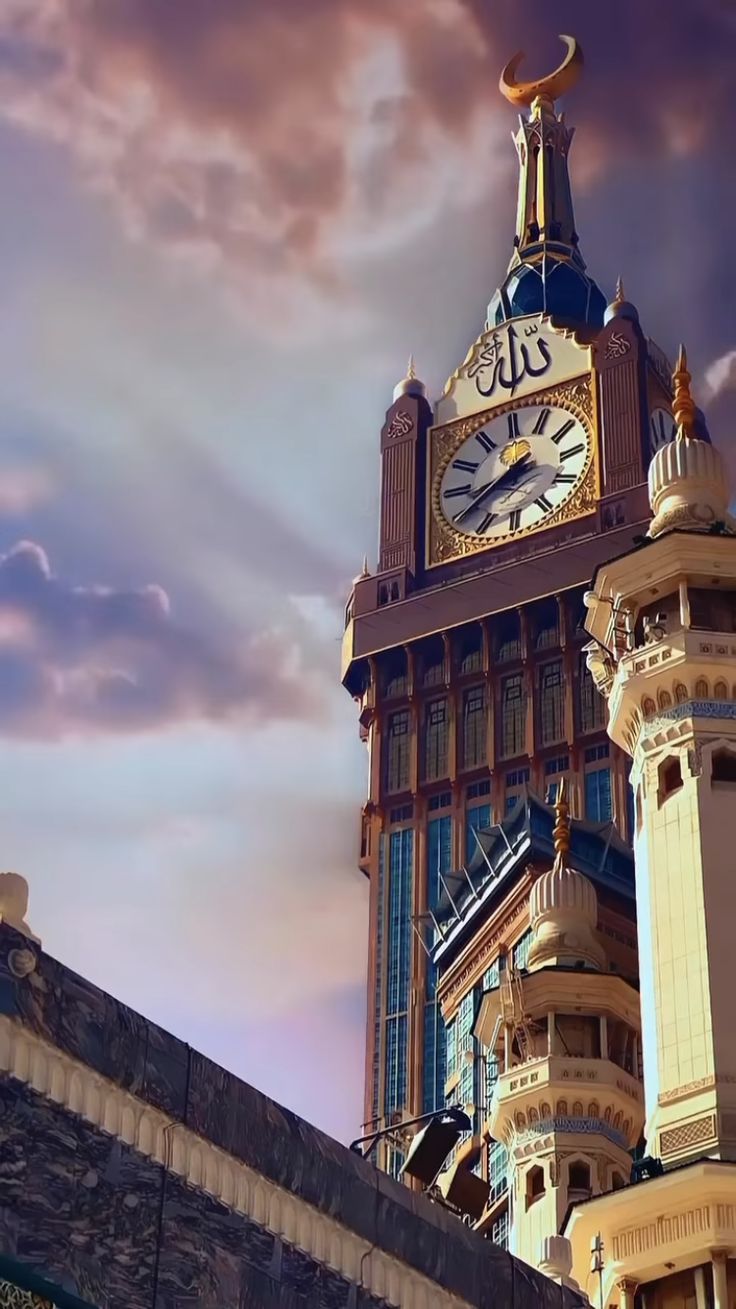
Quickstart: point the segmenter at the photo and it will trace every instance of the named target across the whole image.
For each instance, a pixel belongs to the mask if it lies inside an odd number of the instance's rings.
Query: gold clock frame
[[[427,498],[430,511],[427,516],[426,545],[427,568],[435,568],[461,558],[488,551],[570,521],[581,518],[595,511],[600,495],[600,481],[596,416],[595,373],[588,373],[552,387],[464,417],[430,430],[427,478]],[[489,421],[505,414],[541,404],[566,410],[585,426],[589,440],[589,458],[581,480],[551,514],[540,523],[506,534],[501,541],[491,542],[482,537],[460,532],[447,521],[440,507],[440,488],[443,475],[455,453],[465,440]]]

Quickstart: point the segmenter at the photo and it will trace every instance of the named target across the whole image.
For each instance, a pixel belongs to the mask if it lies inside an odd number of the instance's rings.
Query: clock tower
[[[485,327],[434,403],[411,366],[395,392],[381,432],[381,500],[377,568],[358,577],[347,601],[342,680],[359,705],[360,730],[368,749],[368,798],[363,806],[360,863],[371,884],[365,1125],[377,1129],[444,1104],[444,1030],[435,995],[436,979],[420,931],[442,896],[444,874],[463,865],[477,847],[474,833],[499,821],[527,789],[552,800],[564,776],[573,817],[604,825],[613,821],[626,839],[632,838],[627,757],[606,735],[605,710],[586,665],[583,594],[595,565],[629,550],[648,525],[647,472],[652,451],[673,437],[671,367],[661,350],[648,340],[620,282],[609,305],[585,267],[574,218],[567,162],[573,133],[556,104],[579,76],[583,55],[575,39],[563,37],[568,52],[556,72],[535,82],[518,82],[519,54],[501,74],[500,90],[522,113],[515,141],[519,162],[519,191],[513,252],[503,281],[490,300]],[[398,1166],[401,1152],[385,1146],[384,1166]]]

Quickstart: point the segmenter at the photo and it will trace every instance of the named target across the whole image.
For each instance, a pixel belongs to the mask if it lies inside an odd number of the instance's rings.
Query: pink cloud
[[[253,722],[277,719],[309,719],[320,712],[322,701],[319,677],[302,667],[297,635],[255,631],[239,644],[182,628],[173,619],[168,595],[156,584],[134,590],[73,586],[55,576],[43,548],[26,540],[0,558],[0,733],[56,739],[72,734],[143,731],[177,721],[199,719],[224,722],[238,717]]]

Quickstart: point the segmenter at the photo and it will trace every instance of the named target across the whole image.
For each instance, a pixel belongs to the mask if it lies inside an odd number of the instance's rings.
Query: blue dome
[[[537,263],[520,262],[510,271],[505,281],[491,300],[488,313],[488,326],[498,325],[511,318],[543,313],[575,325],[586,324],[596,328],[603,327],[606,300],[596,284],[583,270],[567,260],[555,259],[547,255],[545,259]]]

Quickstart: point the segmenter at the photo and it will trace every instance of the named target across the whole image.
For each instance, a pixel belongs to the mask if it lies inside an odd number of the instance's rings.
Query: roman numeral
[[[541,494],[534,502],[544,513],[548,512],[553,508],[552,504],[544,494]]]
[[[561,461],[565,461],[584,451],[585,446],[582,442],[561,452],[560,457]]]
[[[461,486],[449,488],[444,491],[444,496],[447,498],[454,498],[464,496],[468,496],[471,492],[472,488],[470,482]]]
[[[496,444],[483,430],[475,434],[475,439],[481,446],[486,453],[489,453],[496,448]]]
[[[533,434],[543,434],[547,422],[551,412],[549,408],[543,408],[539,414],[533,429]]]
[[[510,516],[510,530],[513,532],[519,529],[521,522],[521,509],[515,509]]]
[[[511,440],[518,438],[520,435],[518,419],[518,413],[514,411],[507,415],[508,433],[508,439]]]
[[[488,529],[497,516],[494,513],[488,512],[476,530],[478,534],[484,534]]]
[[[557,432],[552,435],[551,439],[555,444],[559,444],[566,434],[575,427],[575,419],[568,419]]]
[[[576,480],[575,474],[566,473],[559,470],[555,475],[554,480],[554,484],[573,484]]]
[[[452,464],[452,467],[457,470],[472,473],[476,472],[479,466],[478,463],[463,459],[455,459]]]

